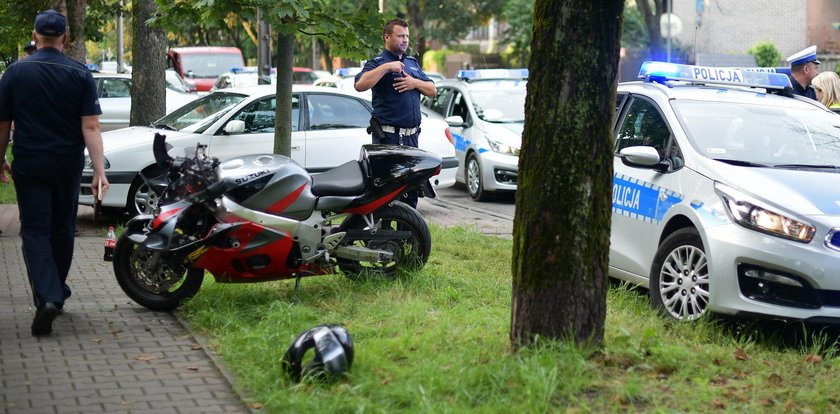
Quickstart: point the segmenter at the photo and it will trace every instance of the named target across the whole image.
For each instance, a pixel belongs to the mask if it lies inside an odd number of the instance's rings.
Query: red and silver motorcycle
[[[156,134],[153,145],[155,159],[165,173],[146,182],[161,195],[161,202],[153,215],[137,216],[128,222],[114,249],[113,263],[116,277],[123,291],[138,304],[153,310],[172,310],[198,292],[206,269],[219,282],[258,282],[332,273],[338,268],[347,275],[373,274],[388,277],[402,267],[415,268],[425,265],[432,241],[426,222],[416,210],[396,199],[407,190],[417,189],[421,196],[435,197],[428,179],[441,171],[441,157],[416,148],[379,145],[363,145],[360,158],[314,176],[288,157],[272,154],[249,155],[220,162],[205,154],[206,146],[198,145],[194,153],[174,159],[168,155],[164,136]]]

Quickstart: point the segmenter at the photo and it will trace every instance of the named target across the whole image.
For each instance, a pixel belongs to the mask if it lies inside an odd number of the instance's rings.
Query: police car
[[[257,67],[253,66],[247,67],[235,67],[228,71],[218,76],[210,90],[213,91],[223,89],[239,87],[254,86],[259,85],[259,79]],[[293,84],[309,85],[319,78],[312,69],[301,67],[293,67],[292,80]],[[276,84],[276,68],[272,68],[270,76],[270,84]]]
[[[713,68],[646,61],[639,72],[642,80],[618,85],[614,132],[615,140],[610,267],[610,276],[649,287],[652,305],[675,319],[694,320],[708,313],[827,322],[840,322],[840,117],[813,100],[790,95],[790,79],[783,74],[728,68]]]
[[[518,175],[518,164],[524,121],[524,108],[528,73],[527,69],[458,70],[456,78],[436,81],[437,93],[435,97],[422,97],[422,104],[444,118],[451,128],[459,164],[456,181],[465,183],[470,196],[477,201],[487,200],[494,191],[515,191]]]

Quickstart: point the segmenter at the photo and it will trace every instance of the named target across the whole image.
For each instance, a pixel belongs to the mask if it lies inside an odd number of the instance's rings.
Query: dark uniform
[[[36,307],[51,302],[60,308],[71,293],[66,281],[73,255],[75,226],[81,173],[84,163],[84,141],[81,116],[101,115],[94,81],[90,71],[82,64],[66,57],[57,49],[45,47],[35,51],[32,55],[9,66],[0,81],[0,121],[15,121],[12,173],[19,205],[24,257]]]
[[[394,88],[395,78],[403,77],[402,73],[394,73],[388,72],[371,88],[372,94],[373,116],[382,126],[384,133],[384,139],[380,140],[374,135],[373,144],[403,145],[417,147],[421,121],[420,102],[421,92],[415,89],[400,93]],[[432,82],[423,71],[415,58],[404,54],[401,59],[394,53],[386,49],[382,53],[366,63],[362,71],[354,77],[356,83],[365,72],[372,70],[381,65],[400,60],[404,65],[404,72],[414,78],[424,81]],[[417,203],[417,194],[415,190],[406,194],[406,202],[414,208]]]
[[[816,94],[814,88],[810,85],[804,88],[803,88],[793,76],[789,75],[791,84],[793,89],[792,93],[798,95],[804,96],[812,99],[817,101]]]

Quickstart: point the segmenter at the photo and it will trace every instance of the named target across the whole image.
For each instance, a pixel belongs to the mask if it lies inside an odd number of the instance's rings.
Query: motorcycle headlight
[[[86,155],[84,161],[84,169],[89,170],[93,170],[92,162],[90,157]],[[105,170],[110,168],[110,164],[107,158],[108,157],[103,157],[104,161],[104,166]]]
[[[804,243],[810,242],[813,238],[816,231],[815,227],[807,223],[791,217],[791,214],[781,213],[759,205],[759,201],[755,200],[743,193],[718,183],[715,188],[723,200],[732,219],[737,223],[747,228],[779,237]]]
[[[510,146],[499,141],[495,141],[488,139],[488,143],[493,151],[498,153],[507,154],[518,156],[521,148]]]

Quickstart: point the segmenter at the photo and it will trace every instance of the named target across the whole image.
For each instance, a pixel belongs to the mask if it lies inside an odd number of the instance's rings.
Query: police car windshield
[[[484,121],[498,123],[507,123],[524,122],[524,110],[526,91],[526,81],[479,81],[471,84],[470,94],[477,116]]]
[[[193,101],[163,117],[153,123],[152,126],[157,128],[201,133],[208,127],[235,106],[246,98],[246,95],[219,92],[210,94]]]
[[[782,168],[840,166],[840,115],[812,108],[790,108],[764,105],[678,100],[672,104],[694,148],[701,154],[707,157],[741,165],[749,164],[775,166]]]

